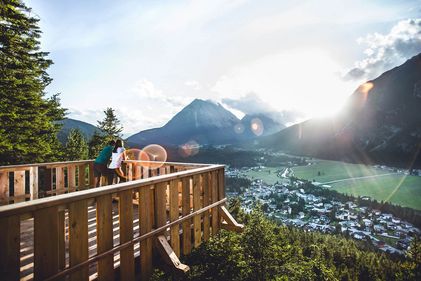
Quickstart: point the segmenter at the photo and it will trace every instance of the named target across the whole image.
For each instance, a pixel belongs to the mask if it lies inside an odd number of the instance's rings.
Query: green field
[[[326,183],[339,192],[355,196],[368,196],[379,201],[386,201],[403,206],[410,207],[416,209],[421,210],[421,177],[411,176],[407,176],[400,174],[394,174],[388,175],[390,171],[378,169],[370,166],[355,164],[350,164],[336,161],[314,160],[312,165],[296,167],[293,167],[294,175],[301,179],[313,180],[322,183]],[[333,183],[327,183],[334,180],[345,180]],[[358,178],[360,177],[370,177],[368,178]]]
[[[331,184],[332,188],[340,192],[356,196],[369,196],[379,201],[388,201],[395,204],[421,210],[421,177],[414,176],[394,175],[389,175],[380,177],[345,181]]]
[[[385,171],[368,166],[359,164],[352,164],[341,162],[336,161],[318,160],[313,160],[311,165],[305,166],[299,166],[293,168],[294,174],[297,178],[309,180],[323,183],[335,180],[339,180],[349,178],[357,177],[370,176],[389,173],[388,171]]]
[[[260,179],[267,184],[272,185],[283,180],[279,177],[277,175],[279,171],[285,169],[281,167],[278,168],[270,167],[266,167],[258,170],[252,170],[245,173],[243,175],[248,178],[252,180],[256,179]]]

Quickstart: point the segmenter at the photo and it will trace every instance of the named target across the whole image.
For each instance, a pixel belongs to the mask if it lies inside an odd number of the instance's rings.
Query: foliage
[[[69,133],[65,146],[65,159],[63,160],[69,161],[80,160],[84,160],[88,158],[88,146],[84,137],[82,133],[77,129],[72,129]]]
[[[419,239],[414,240],[407,258],[389,256],[368,247],[367,244],[340,236],[329,235],[316,232],[306,232],[300,229],[279,226],[268,220],[263,214],[259,205],[246,217],[245,231],[240,234],[222,231],[193,251],[191,255],[185,258],[185,262],[191,267],[191,272],[182,280],[420,280],[421,268],[421,249]],[[159,280],[169,280],[165,274],[161,274]]]
[[[105,136],[96,131],[95,131],[91,139],[88,144],[88,157],[89,159],[93,159],[97,157],[100,151],[103,149],[107,142],[107,140]]]
[[[110,108],[107,108],[104,112],[105,116],[103,120],[102,121],[98,121],[98,128],[105,134],[107,141],[121,137],[121,133],[123,129],[123,128],[120,124],[120,122],[114,112],[114,109]]]
[[[53,62],[47,58],[48,53],[40,51],[40,44],[39,40],[41,32],[38,26],[38,19],[31,15],[31,10],[20,0],[6,0],[0,6],[0,13],[1,17],[0,26],[0,142],[0,164],[12,164],[51,161],[59,158],[60,146],[56,136],[60,126],[54,121],[63,120],[65,111],[61,106],[57,94],[45,99],[44,89],[52,80],[46,71]]]

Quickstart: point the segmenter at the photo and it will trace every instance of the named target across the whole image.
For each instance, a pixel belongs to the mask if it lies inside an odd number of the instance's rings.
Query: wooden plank
[[[143,174],[143,178],[149,178],[149,168],[148,167],[144,167],[143,169],[143,173],[141,174]]]
[[[69,192],[72,192],[76,190],[76,181],[75,174],[76,169],[75,166],[72,165],[67,167],[68,187]]]
[[[19,216],[10,216],[12,217],[0,218],[0,273],[1,279],[8,280],[19,280],[20,262],[20,220]]]
[[[14,174],[14,197],[16,198],[14,201],[15,203],[25,201],[25,198],[23,197],[25,194],[25,171],[15,171]]]
[[[78,166],[78,189],[81,190],[85,189],[86,183],[86,164],[83,164]],[[90,165],[89,167],[91,167]]]
[[[30,170],[29,179],[29,183],[30,199],[33,200],[38,198],[38,193],[39,188],[38,183],[38,167],[31,167]]]
[[[152,230],[153,219],[150,215],[150,210],[153,209],[153,201],[151,201],[151,194],[153,190],[147,187],[142,187],[138,189],[140,194],[139,211],[140,231],[140,235],[146,234]],[[152,238],[148,238],[140,242],[140,260],[141,280],[149,280],[152,273]]]
[[[9,196],[9,172],[5,172],[4,171],[0,172],[0,201],[3,201],[8,200]]]
[[[113,248],[113,231],[112,202],[112,198],[111,194],[109,194],[98,197],[96,201],[97,205],[96,208],[97,230],[96,234],[97,236],[97,244],[98,254],[103,253]],[[113,256],[112,254],[105,257],[98,261],[98,281],[110,281],[114,280],[114,273]]]
[[[224,168],[217,170],[218,178],[218,200],[225,198],[225,179]]]
[[[203,207],[205,207],[209,205],[211,200],[210,193],[210,182],[211,178],[209,173],[204,173],[203,176]],[[203,213],[203,239],[204,241],[208,241],[210,237],[210,213],[211,212],[207,211]]]
[[[182,180],[182,214],[183,216],[187,215],[191,212],[190,205],[190,177],[184,177]],[[183,254],[186,255],[190,254],[192,245],[191,240],[191,219],[188,219],[182,223],[183,235],[182,234],[183,240]]]
[[[133,167],[132,163],[128,163],[127,165],[126,180],[128,181],[132,181],[133,179]]]
[[[226,208],[225,206],[220,206],[220,208],[219,213],[224,220],[225,220],[225,224],[223,224],[224,228],[229,230],[234,231],[239,233],[243,231],[244,227],[244,225],[243,224],[239,224],[229,212]]]
[[[48,277],[57,273],[59,269],[59,235],[58,212],[58,207],[51,207],[49,208],[41,209],[35,212],[34,213],[34,280],[43,280]]]
[[[167,187],[168,183],[167,182],[163,182],[155,185],[155,214],[156,222],[155,220],[156,227],[159,227],[165,225],[167,221],[166,209],[166,205]]]
[[[66,241],[65,217],[65,211],[64,210],[58,212],[58,260],[59,258],[58,265],[60,270],[64,269],[66,265],[65,260],[66,262],[66,251],[65,247]]]
[[[210,184],[211,189],[212,199],[212,203],[217,202],[218,200],[218,190],[217,175],[216,171],[212,171],[214,172],[211,172],[211,186]],[[212,216],[212,234],[215,235],[218,233],[219,229],[219,219],[218,208],[216,207],[212,208],[211,212]]]
[[[201,176],[196,174],[193,178],[193,211],[197,211],[202,208],[201,207],[200,197],[201,195]],[[193,220],[194,232],[194,247],[198,247],[200,245],[201,241],[201,233],[202,235],[201,226],[201,214],[194,216]]]
[[[136,180],[141,179],[142,177],[142,166],[137,163],[135,163],[134,168],[134,172],[133,179]]]
[[[64,167],[59,166],[61,167],[55,167],[56,175],[56,188],[57,194],[61,194],[65,192],[64,183]]]
[[[95,187],[95,182],[94,171],[94,167],[93,169],[94,162],[90,162],[88,168],[89,166],[88,176],[89,174],[89,187]]]
[[[170,199],[169,198],[170,206],[170,220],[173,221],[177,220],[179,217],[179,194],[178,190],[179,182],[181,182],[177,179],[170,181],[170,185],[169,189],[170,189],[169,195]],[[170,229],[170,238],[171,246],[177,256],[180,256],[180,249],[179,230],[179,226],[178,224],[173,226]]]
[[[83,200],[69,204],[69,248],[70,266],[76,265],[87,260],[89,255],[88,242],[88,214],[87,201]],[[70,275],[70,280],[88,280],[88,267],[87,265]]]
[[[125,191],[119,192],[119,212],[120,244],[133,240],[133,215],[132,190],[127,190]],[[126,280],[130,281],[135,279],[134,256],[134,250],[133,245],[120,251],[120,280]]]
[[[181,262],[169,244],[165,236],[161,235],[157,237],[157,247],[162,258],[163,258],[164,262],[171,266],[174,270],[175,269],[176,273],[180,273],[184,274],[188,272],[190,268],[186,265],[182,263]]]

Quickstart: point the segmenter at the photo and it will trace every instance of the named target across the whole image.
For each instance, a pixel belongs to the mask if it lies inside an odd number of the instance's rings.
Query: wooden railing
[[[226,200],[224,188],[224,165],[200,165],[173,163],[167,163],[161,167],[148,169],[139,165],[136,161],[127,161],[127,172],[131,181],[123,183],[74,192],[70,191],[85,188],[92,179],[91,174],[90,162],[51,163],[47,165],[50,169],[55,169],[54,190],[64,189],[68,193],[30,201],[0,206],[0,280],[7,280],[85,280],[93,279],[104,280],[134,280],[135,276],[147,281],[153,268],[153,251],[164,261],[175,269],[183,272],[189,269],[177,259],[180,254],[186,255],[221,228],[240,230],[242,226],[236,223],[224,206]],[[29,194],[29,199],[34,199],[39,185],[34,179],[41,166],[33,165],[15,167],[1,167],[2,185],[10,184],[2,177],[14,172],[13,186],[15,190],[13,201],[23,194],[22,171],[29,171],[29,185],[33,187]],[[67,177],[62,177],[56,169],[67,169]],[[80,179],[74,184],[72,177],[77,175]],[[73,166],[77,170],[73,175]],[[60,177],[67,179],[61,182]]]
[[[24,165],[0,166],[0,205],[22,202],[53,195],[57,195],[86,189],[94,187],[93,160],[85,160],[83,161],[57,162],[53,163],[44,163]],[[190,169],[203,166],[203,164],[184,164],[167,162],[163,163],[143,161],[141,163],[138,161],[128,160],[123,163],[126,180],[130,181],[154,176],[165,173]],[[101,186],[108,185],[106,177],[101,177]]]

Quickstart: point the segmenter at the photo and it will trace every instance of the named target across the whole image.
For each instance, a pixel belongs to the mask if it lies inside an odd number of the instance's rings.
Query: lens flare
[[[358,88],[358,92],[361,94],[358,100],[357,101],[357,107],[360,108],[364,106],[367,100],[368,95],[374,86],[374,84],[370,82],[368,82],[363,84]]]
[[[235,125],[234,128],[234,132],[238,134],[242,134],[244,132],[245,128],[243,124],[239,123]]]
[[[153,169],[161,167],[164,165],[167,159],[167,153],[165,149],[161,146],[157,144],[152,144],[143,148],[143,152],[147,154],[150,162],[144,162],[140,164],[144,167],[147,167]]]
[[[254,118],[251,120],[250,127],[252,132],[257,136],[259,136],[263,134],[264,128],[262,121],[258,118]]]
[[[196,141],[192,140],[191,140],[186,143],[180,146],[179,149],[179,154],[183,157],[188,157],[196,155],[199,151],[200,146]]]
[[[150,161],[150,159],[147,153],[142,150],[132,148],[134,149],[130,149],[126,150],[127,161],[128,160],[132,160],[141,161]]]

